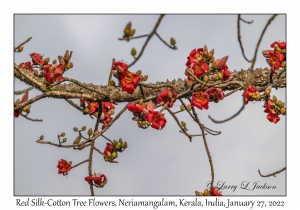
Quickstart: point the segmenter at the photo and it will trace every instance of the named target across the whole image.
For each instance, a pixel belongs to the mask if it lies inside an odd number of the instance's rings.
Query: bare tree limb
[[[279,170],[267,175],[262,175],[259,169],[258,170],[259,175],[262,177],[268,177],[272,176],[276,177],[276,174],[278,174],[287,169],[286,168],[285,166],[284,168],[283,168],[280,170]]]

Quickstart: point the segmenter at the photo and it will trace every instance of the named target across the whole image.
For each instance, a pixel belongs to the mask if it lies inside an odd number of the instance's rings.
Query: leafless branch
[[[278,174],[287,169],[286,168],[285,166],[284,168],[283,168],[280,170],[279,170],[267,175],[262,175],[259,169],[258,170],[259,175],[262,177],[268,177],[272,176],[276,177],[276,174]]]
[[[84,163],[89,161],[89,159],[87,159],[77,164],[72,166],[71,169],[72,169]]]
[[[18,52],[18,48],[23,45],[30,41],[32,38],[33,37],[29,37],[28,39],[20,44],[16,47],[14,48],[14,52]]]
[[[175,50],[179,49],[174,45],[169,45],[165,40],[164,41],[156,31],[155,34],[165,45],[174,50]]]
[[[237,23],[238,27],[237,25],[238,29],[238,42],[239,42],[243,57],[244,57],[246,61],[251,62],[252,62],[251,60],[247,59],[246,55],[245,54],[241,39],[240,26],[240,20],[242,20],[240,16],[241,16],[239,13]]]
[[[20,95],[25,93],[33,89],[35,87],[30,87],[28,88],[27,88],[23,90],[18,91],[14,91],[15,96],[16,95]]]
[[[21,113],[20,115],[27,119],[28,120],[33,121],[40,122],[44,121],[41,119],[34,119],[27,117],[29,116],[24,115]]]

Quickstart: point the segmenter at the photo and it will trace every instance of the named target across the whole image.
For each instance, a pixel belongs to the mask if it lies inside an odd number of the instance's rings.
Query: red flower
[[[222,89],[218,88],[213,88],[213,87],[208,89],[204,92],[208,93],[209,96],[212,101],[218,102],[218,101],[223,99],[224,95],[224,91],[223,93]]]
[[[275,123],[276,124],[280,119],[278,115],[279,114],[272,114],[271,112],[267,115],[267,119],[271,122]]]
[[[112,120],[113,119],[110,115],[106,114],[104,114],[104,119],[100,121],[102,122],[100,123],[103,123],[102,129],[103,129],[108,126],[108,125]]]
[[[248,104],[249,101],[253,101],[255,99],[250,96],[254,95],[252,94],[257,92],[259,94],[256,89],[256,87],[252,85],[248,86],[248,87],[246,91],[245,102],[245,104]],[[241,95],[244,96],[244,93]]]
[[[152,123],[151,126],[152,127],[159,130],[164,128],[166,123],[167,122],[165,118],[162,114],[157,111],[152,110],[148,110],[148,112],[145,117],[145,121],[151,122]]]
[[[118,61],[115,61],[113,64],[112,71],[117,70],[117,67],[121,67],[124,71],[128,71],[128,67],[126,63]]]
[[[14,102],[14,106],[15,104],[16,106],[27,101],[28,99],[28,91],[25,93],[24,93],[20,101],[20,99],[18,99]],[[28,105],[22,108],[23,109],[14,110],[14,117],[18,117],[21,113],[23,111],[28,112],[26,111],[30,111],[30,109],[31,105]]]
[[[221,72],[223,76],[223,81],[224,81],[228,80],[230,76],[230,72],[228,70],[228,66],[225,64],[224,64],[222,69]]]
[[[66,160],[62,159],[59,161],[58,162],[58,167],[57,165],[58,171],[59,174],[63,173],[64,175],[68,174],[66,173],[71,170],[71,166],[72,162],[67,162]]]
[[[99,106],[98,102],[91,102],[90,105],[89,114],[93,114],[99,107]]]
[[[212,196],[222,196],[222,195],[215,187],[211,187],[211,191],[210,192]]]
[[[26,63],[21,63],[18,65],[22,68],[25,68],[29,70],[30,72],[34,72],[34,70],[31,66],[31,62],[24,62]]]
[[[121,72],[118,74],[121,79],[120,84],[121,82],[122,90],[123,91],[125,91],[131,94],[133,93],[140,79],[140,77],[135,74],[132,73],[128,71],[123,71],[125,72]]]
[[[114,148],[114,144],[110,143],[106,143],[107,147],[106,145],[104,152],[102,153],[105,155],[107,155],[107,151],[108,152],[112,153]]]
[[[278,41],[274,42],[270,45],[270,47],[275,48],[279,47],[281,49],[286,49],[286,42],[276,42]]]
[[[45,64],[43,68],[44,76],[47,82],[51,84],[55,82],[56,81],[60,81],[58,82],[64,81],[64,77],[63,79],[62,75],[64,71],[64,66],[65,65],[61,64],[56,65],[58,64],[53,65],[49,64]]]
[[[206,109],[207,111],[208,107],[208,104],[209,100],[208,93],[204,92],[194,92],[192,95],[192,97],[191,106],[195,106],[200,109],[202,110],[202,108]]]
[[[44,63],[44,61],[41,55],[36,53],[32,53],[31,56],[33,57],[32,60],[33,64],[38,64],[39,63],[41,65],[45,64]]]
[[[115,102],[102,102],[102,112],[106,113],[107,112],[110,110],[115,108],[113,104],[117,105],[116,104]]]
[[[134,113],[138,113],[140,114],[142,113],[144,108],[146,109],[146,106],[140,105],[134,104],[136,103],[130,103],[132,104],[128,104],[127,107],[128,110]]]
[[[104,174],[97,174],[99,175],[89,176],[85,177],[85,182],[86,180],[89,184],[92,180],[93,182],[96,186],[97,187],[101,187],[101,188],[105,186],[108,180]]]
[[[270,53],[269,51],[270,57],[267,61],[271,67],[271,70],[274,74],[274,71],[279,69],[284,58],[284,55],[276,51],[271,51]]]
[[[170,101],[169,105],[167,106],[171,108],[175,102],[177,100],[175,99],[173,102],[173,98],[176,98],[177,97],[177,95],[172,88],[164,90],[158,95],[157,101],[156,99],[156,103],[162,103],[160,102],[166,103]]]

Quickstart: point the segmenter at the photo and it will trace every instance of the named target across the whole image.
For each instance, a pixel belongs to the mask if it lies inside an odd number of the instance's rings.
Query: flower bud
[[[127,148],[127,142],[122,142],[121,147],[121,148],[125,148],[123,149]]]
[[[223,66],[227,61],[229,56],[226,56],[220,59],[215,60],[212,65],[214,69],[221,69]]]
[[[83,126],[82,129],[82,131],[85,131],[86,130],[86,126]]]
[[[223,78],[223,74],[220,72],[218,72],[217,75],[218,75],[218,79],[222,80]]]
[[[44,60],[44,64],[48,64],[50,60],[50,58],[48,57]]]
[[[90,128],[87,133],[90,137],[93,133],[93,132],[92,128]]]
[[[63,58],[66,63],[70,60],[70,54],[68,50],[65,52],[65,53]]]
[[[130,35],[132,37],[135,33],[135,29],[133,29],[131,30],[130,31],[129,37]]]
[[[93,134],[93,136],[97,136],[99,133],[98,129],[97,132],[96,130]]]
[[[139,69],[136,73],[136,75],[139,75],[137,76],[141,75],[142,71],[140,70]]]
[[[282,61],[284,62],[281,62],[281,68],[285,68],[286,66],[286,61]]]
[[[74,140],[73,145],[79,144],[81,139],[81,136],[80,135]]]
[[[68,69],[73,68],[73,63],[70,61],[68,61],[66,65],[67,70]]]
[[[270,58],[270,56],[269,52],[274,52],[271,50],[263,50],[262,53],[265,58]]]
[[[209,191],[206,189],[203,194],[203,196],[209,196]]]
[[[277,100],[277,98],[274,94],[273,96],[273,101],[276,102]]]
[[[61,136],[64,137],[65,135],[64,131],[63,133],[62,131]]]
[[[209,63],[213,63],[215,59],[213,56],[209,61]]]
[[[56,64],[57,63],[57,59],[53,59],[52,64]]]
[[[269,86],[265,91],[265,93],[268,97],[270,95],[272,88],[272,86]]]
[[[117,158],[118,157],[118,153],[117,152],[113,152],[112,155],[113,158]]]
[[[192,107],[191,109],[191,105],[187,105],[187,110],[190,111],[191,111]]]
[[[22,52],[24,48],[24,46],[19,46],[18,48],[18,52]]]
[[[184,105],[181,105],[180,108],[182,111],[186,109],[185,108]]]
[[[143,77],[143,81],[147,81],[148,77],[148,75],[144,75]]]
[[[280,112],[282,115],[286,115],[286,109],[285,108],[281,108],[280,111]]]
[[[83,110],[83,114],[88,114],[89,112],[89,108],[87,107]]]
[[[213,74],[212,79],[214,80],[218,80],[218,74]]]
[[[44,139],[44,136],[42,134],[39,139],[42,140]]]
[[[170,39],[170,44],[174,46],[176,44],[176,40],[172,37]]]
[[[181,121],[181,125],[184,127],[186,127],[186,123],[183,121]]]
[[[65,143],[67,140],[67,138],[63,138],[65,139],[61,140]]]
[[[204,83],[205,82],[208,82],[209,80],[209,78],[206,74],[203,78]]]
[[[137,54],[136,50],[137,49],[133,48],[131,50],[131,55],[134,56]]]
[[[119,144],[120,142],[122,145],[123,142],[121,137],[119,140]]]
[[[147,126],[150,126],[151,124],[152,123],[147,121]]]
[[[76,132],[79,130],[77,129],[79,128],[75,127],[72,129]]]
[[[121,143],[118,142],[115,147],[115,148],[117,151],[121,149]]]
[[[111,79],[109,81],[109,85],[112,86],[116,87],[115,86],[115,81]]]
[[[139,101],[139,105],[143,105],[143,99],[140,99]]]
[[[111,155],[112,157],[111,152],[107,151],[106,155],[107,157],[111,157]]]

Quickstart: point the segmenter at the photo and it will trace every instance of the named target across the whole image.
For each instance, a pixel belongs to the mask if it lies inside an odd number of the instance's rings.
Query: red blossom
[[[106,143],[107,147],[106,145],[104,152],[102,153],[105,155],[107,155],[107,151],[108,152],[112,153],[114,148],[114,144],[110,143]]]
[[[103,129],[108,126],[108,125],[112,120],[113,119],[110,115],[106,114],[104,114],[104,119],[100,121],[102,122],[100,123],[103,123],[102,129]]]
[[[223,81],[224,81],[228,80],[230,76],[230,72],[228,70],[228,66],[225,64],[224,64],[221,70],[222,75],[223,77]]]
[[[43,65],[44,63],[44,61],[41,55],[36,53],[33,53],[30,55],[34,58],[32,58],[32,63],[34,64],[38,64]]]
[[[208,93],[204,92],[194,92],[192,95],[192,97],[191,106],[195,106],[200,109],[202,110],[202,108],[206,109],[206,111],[209,107],[208,106],[209,98]]]
[[[116,103],[114,102],[102,102],[102,112],[106,113],[107,112],[110,110],[115,108],[114,105],[115,104],[116,106]]]
[[[212,65],[213,68],[216,69],[222,69],[224,65],[225,65],[227,61],[229,56],[226,56],[220,59],[214,60],[213,64]]]
[[[30,72],[34,72],[34,70],[31,66],[31,62],[24,62],[26,63],[21,63],[18,65],[22,68],[25,68],[29,70]]]
[[[212,196],[222,196],[222,195],[215,187],[211,187],[211,191],[210,192]]]
[[[276,42],[278,41],[274,42],[270,45],[270,47],[275,48],[279,47],[281,49],[286,49],[286,42]]]
[[[58,162],[58,167],[57,165],[58,171],[58,173],[61,174],[61,173],[65,174],[69,171],[71,170],[71,162],[67,162],[66,160],[62,159],[59,161]]]
[[[127,107],[128,110],[134,113],[137,113],[141,114],[143,111],[143,109],[146,109],[146,106],[140,105],[134,104],[136,103],[130,103],[132,104],[128,104]]]
[[[20,101],[19,97],[14,103],[16,106],[27,101],[29,96],[29,95],[28,91],[24,93]],[[22,110],[25,111],[29,111],[31,106],[32,105],[28,105],[24,107],[23,108],[23,109],[14,110],[14,117],[18,117],[21,114]]]
[[[112,71],[117,70],[117,67],[121,67],[124,71],[128,71],[128,67],[126,63],[118,61],[115,61],[113,64]]]
[[[270,53],[269,51],[270,57],[267,61],[271,67],[271,71],[274,72],[274,71],[279,69],[281,65],[281,63],[284,59],[284,55],[276,51],[271,51]]]
[[[151,126],[152,127],[158,130],[163,129],[165,126],[166,122],[167,122],[165,118],[162,114],[157,111],[152,110],[148,110],[148,112],[145,117],[145,121],[147,121],[151,123],[152,123]]]
[[[173,107],[174,102],[175,104],[176,99],[174,100],[172,99],[177,97],[177,95],[172,88],[164,90],[158,95],[157,101],[156,99],[156,103],[161,103],[161,102],[165,103],[170,102],[168,106],[169,108]]]
[[[218,101],[223,99],[224,95],[224,91],[223,93],[222,89],[218,88],[213,88],[213,87],[208,89],[204,92],[208,93],[209,96],[212,101],[214,101],[218,102]]]
[[[101,188],[105,186],[108,180],[104,174],[97,174],[99,175],[89,176],[85,177],[85,182],[86,180],[89,184],[92,181],[97,187],[101,187]]]
[[[250,87],[249,85],[246,91],[245,102],[245,104],[248,104],[249,101],[253,101],[255,99],[250,96],[254,95],[252,94],[257,92],[259,94],[257,91],[255,86],[250,85]],[[241,95],[244,96],[244,93]]]
[[[97,102],[91,102],[90,105],[89,114],[93,114],[95,111],[96,113],[96,111],[99,107],[99,103]]]
[[[121,79],[121,81],[120,82],[122,87],[122,91],[125,91],[131,94],[133,93],[140,79],[140,77],[139,76],[128,71],[123,71],[125,72],[121,72],[118,74]]]

